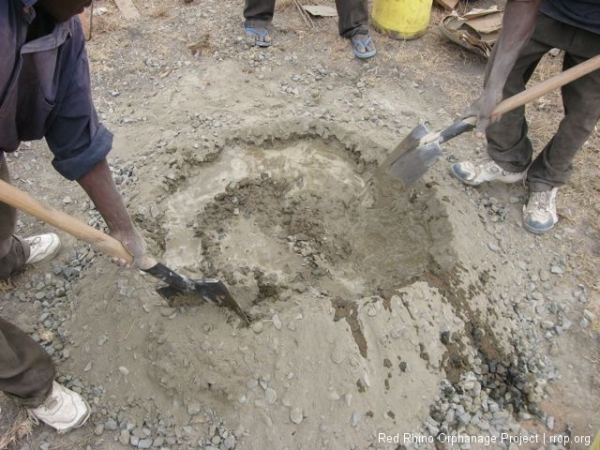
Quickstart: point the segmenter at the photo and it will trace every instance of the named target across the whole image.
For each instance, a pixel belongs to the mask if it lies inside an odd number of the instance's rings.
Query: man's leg
[[[369,18],[368,7],[368,2],[365,0],[336,0],[336,6],[339,19],[338,23],[340,35],[351,40],[354,54],[359,58],[370,58],[376,54],[376,50],[368,30],[368,22]]]
[[[565,114],[555,135],[533,162],[528,172],[529,187],[531,191],[547,191],[565,184],[571,175],[573,159],[593,131],[600,118],[600,71],[595,71],[562,87],[562,97]],[[595,49],[596,54],[600,54],[600,36],[580,30],[577,34],[588,35],[584,38],[575,40],[581,42],[585,42],[586,50]],[[566,70],[588,59],[571,53],[569,48],[565,55],[562,69]]]
[[[0,390],[14,399],[20,404],[26,407],[36,407],[43,403],[52,389],[52,384],[55,372],[54,366],[50,358],[40,345],[18,328],[1,318],[0,319]]]
[[[468,161],[453,164],[451,168],[453,174],[465,184],[476,185],[486,182],[495,180],[507,183],[514,183],[522,180],[526,175],[526,171],[532,159],[533,150],[532,145],[528,137],[528,127],[525,115],[525,105],[502,115],[500,120],[489,125],[486,130],[486,135],[488,143],[487,150],[489,158],[479,163]],[[523,49],[520,55],[507,79],[503,92],[503,99],[507,98],[522,92],[542,57],[550,50],[556,46],[556,42],[552,42],[556,33],[561,31],[555,28],[556,21],[540,13],[532,38]],[[487,83],[488,73],[486,73],[484,84]],[[495,48],[491,58],[495,58]],[[490,62],[487,67],[492,67]]]
[[[355,35],[360,28],[366,29],[368,25],[368,6],[366,0],[336,0],[336,6],[339,19],[338,23],[339,27],[339,34],[343,37],[350,38]]]
[[[0,280],[7,279],[10,275],[19,270],[24,266],[29,256],[29,247],[27,243],[16,239],[13,235],[15,230],[16,218],[16,210],[7,204],[0,202]],[[3,152],[0,152],[0,179],[10,184],[10,179],[6,160]]]
[[[271,39],[268,33],[268,28],[273,19],[275,6],[275,0],[246,0],[245,4],[244,13],[245,20],[244,27],[247,36],[253,38],[256,46],[267,47],[271,45]]]
[[[498,122],[490,124],[486,130],[486,136],[488,143],[487,149],[490,157],[503,169],[510,172],[521,172],[526,170],[532,159],[533,148],[528,136],[528,127],[525,115],[525,105],[503,115]],[[503,99],[509,98],[525,90],[526,85],[542,57],[553,47],[536,40],[534,35],[524,49],[508,77],[503,92]]]

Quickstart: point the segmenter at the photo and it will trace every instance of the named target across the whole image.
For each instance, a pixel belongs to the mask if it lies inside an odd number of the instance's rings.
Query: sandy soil
[[[170,305],[153,290],[158,284],[148,276],[113,266],[106,258],[64,234],[64,248],[53,265],[32,268],[1,289],[0,313],[53,346],[61,378],[81,388],[95,408],[88,426],[63,437],[40,425],[9,448],[182,448],[295,449],[435,448],[433,443],[381,443],[379,434],[437,434],[451,404],[463,405],[478,421],[446,421],[461,432],[484,436],[494,431],[588,437],[600,428],[598,358],[600,184],[598,178],[599,135],[593,136],[579,155],[572,183],[559,192],[560,225],[546,236],[532,236],[521,227],[521,209],[528,193],[522,185],[462,186],[448,174],[449,161],[481,156],[482,143],[467,135],[443,145],[447,160],[439,161],[411,190],[377,171],[377,164],[420,122],[435,130],[448,125],[479,92],[485,62],[440,38],[434,25],[443,14],[435,9],[428,34],[416,41],[399,42],[374,33],[379,55],[367,63],[353,58],[348,43],[337,36],[335,19],[320,19],[313,30],[303,22],[292,2],[278,2],[271,49],[251,47],[241,35],[241,3],[228,0],[184,2],[138,0],[141,18],[132,24],[119,20],[116,7],[108,2],[108,14],[97,18],[89,48],[97,111],[116,137],[112,163],[132,215],[160,261],[192,278],[215,277],[224,281],[252,321],[247,328],[231,310],[191,301]],[[82,192],[53,173],[44,143],[26,143],[9,161],[16,186],[85,221],[103,227]],[[560,100],[552,93],[530,107],[533,139],[540,146],[560,119]],[[33,292],[55,266],[76,266],[63,298],[36,302]],[[6,398],[0,398],[0,429],[6,434],[19,413]],[[47,229],[43,224],[22,215],[19,233],[26,234]],[[541,67],[542,78],[557,69],[559,63],[551,57]],[[491,403],[500,407],[496,417],[486,418]],[[47,331],[49,319],[57,322],[56,331]],[[151,435],[151,447],[139,443]],[[554,448],[547,444],[521,448]]]

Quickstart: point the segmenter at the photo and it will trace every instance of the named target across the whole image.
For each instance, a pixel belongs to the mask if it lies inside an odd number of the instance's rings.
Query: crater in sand
[[[260,147],[242,144],[226,147],[216,161],[199,167],[166,201],[167,209],[164,223],[167,264],[186,269],[193,277],[212,276],[225,280],[239,303],[254,316],[261,316],[263,302],[291,299],[294,292],[302,293],[309,289],[331,300],[334,305],[373,295],[381,295],[412,280],[427,271],[448,245],[450,226],[433,186],[422,185],[409,193],[388,179],[373,182],[371,170],[359,170],[355,154],[349,154],[339,142],[307,136],[301,139]],[[377,207],[369,199],[378,198]]]

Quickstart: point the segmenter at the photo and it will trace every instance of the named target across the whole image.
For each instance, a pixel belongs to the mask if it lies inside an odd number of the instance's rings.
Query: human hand
[[[493,112],[495,108],[502,98],[502,92],[486,88],[480,97],[471,104],[463,114],[461,118],[471,117],[473,116],[477,118],[477,123],[474,131],[478,138],[484,138],[486,128],[492,123],[499,119],[500,115],[494,115]]]
[[[120,241],[133,258],[133,264],[121,258],[113,258],[112,261],[123,267],[131,267],[132,265],[141,270],[146,270],[157,264],[157,262],[151,255],[147,253],[147,247],[145,242],[136,228],[133,228],[128,231],[117,231],[111,232],[111,236]]]

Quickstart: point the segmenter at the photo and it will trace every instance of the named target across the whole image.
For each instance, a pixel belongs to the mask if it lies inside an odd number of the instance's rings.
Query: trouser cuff
[[[271,22],[268,20],[251,19],[247,19],[246,21],[245,19],[244,25],[245,27],[260,28],[267,28],[270,26]]]
[[[4,257],[0,258],[0,280],[8,279],[10,276],[22,270],[30,254],[29,244],[16,236],[12,236],[10,239],[12,240],[11,246],[9,252]]]

